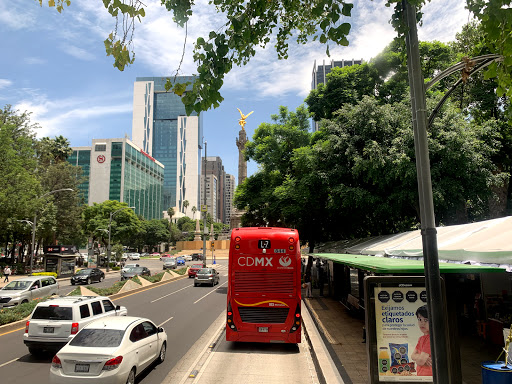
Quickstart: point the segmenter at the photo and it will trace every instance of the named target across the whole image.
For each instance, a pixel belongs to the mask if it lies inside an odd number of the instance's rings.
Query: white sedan
[[[50,382],[67,384],[78,383],[104,383],[135,384],[135,377],[155,361],[159,363],[163,362],[165,358],[167,345],[167,335],[164,329],[158,327],[151,321],[145,318],[125,316],[98,320],[90,323],[86,326],[67,344],[54,356],[50,370]]]
[[[184,261],[192,261],[192,256],[190,255],[185,255],[182,257],[186,260]]]

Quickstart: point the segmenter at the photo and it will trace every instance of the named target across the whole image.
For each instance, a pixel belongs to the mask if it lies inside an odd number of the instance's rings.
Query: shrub
[[[112,295],[118,293],[121,288],[123,287],[126,282],[127,281],[119,281],[115,283],[110,287],[106,288],[99,288],[90,286],[87,288],[101,296],[107,296]]]
[[[183,268],[182,268],[172,271],[180,275],[184,275],[187,271],[187,268],[185,267]]]
[[[29,316],[37,304],[42,301],[46,301],[49,297],[37,299],[29,302],[12,307],[0,309],[0,325],[2,325],[22,320]]]
[[[118,266],[113,266],[111,269],[114,271],[119,271],[121,268]]]
[[[31,274],[31,276],[54,276],[52,277],[57,278],[57,273],[53,272],[39,272]]]
[[[149,282],[154,283],[161,281],[162,278],[165,272],[161,272],[152,276],[141,276],[144,278],[149,281]]]

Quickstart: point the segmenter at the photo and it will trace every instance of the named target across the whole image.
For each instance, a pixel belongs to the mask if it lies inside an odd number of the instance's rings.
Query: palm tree
[[[195,219],[195,214],[197,211],[197,210],[196,206],[193,206],[192,208],[193,216],[194,221]]]
[[[186,216],[186,212],[189,205],[189,201],[187,200],[186,199],[183,203],[183,206],[185,210],[184,214],[185,213]]]
[[[172,223],[172,217],[174,216],[175,212],[173,207],[169,207],[167,211],[169,218],[170,223]]]

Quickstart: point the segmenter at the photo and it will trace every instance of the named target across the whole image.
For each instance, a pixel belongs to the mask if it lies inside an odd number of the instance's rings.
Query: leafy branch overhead
[[[193,58],[197,66],[197,77],[189,90],[185,93],[186,84],[167,83],[166,89],[181,96],[188,114],[218,107],[223,99],[220,92],[226,74],[230,72],[234,65],[243,66],[256,54],[256,47],[265,47],[273,40],[278,59],[286,59],[288,55],[289,41],[294,38],[298,44],[304,44],[311,40],[325,44],[328,56],[330,44],[347,46],[351,25],[345,20],[351,16],[353,4],[342,0],[210,0],[208,4],[226,19],[216,31],[211,31],[207,37],[199,37],[195,42]],[[512,0],[466,0],[468,8],[484,27],[484,39],[491,53],[498,53],[504,56],[503,62],[491,65],[485,74],[489,78],[498,77],[498,93],[512,96],[512,17],[509,6]],[[106,9],[116,20],[115,29],[105,41],[106,54],[114,56],[114,66],[121,71],[135,59],[132,42],[136,19],[140,22],[145,15],[144,4],[138,0],[102,0]],[[161,0],[161,5],[173,14],[173,21],[183,28],[193,15],[194,0]],[[406,29],[402,13],[402,0],[387,0],[386,7],[394,6],[394,13],[391,22],[400,37],[404,36]],[[56,6],[60,13],[64,5],[70,5],[70,0],[49,0],[49,6]],[[420,10],[426,0],[407,0]],[[421,23],[421,12],[417,13],[417,19]],[[119,26],[123,30],[118,33]]]

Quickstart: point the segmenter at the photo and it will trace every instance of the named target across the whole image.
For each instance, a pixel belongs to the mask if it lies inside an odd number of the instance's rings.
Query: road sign
[[[207,212],[208,207],[206,206],[208,205],[204,204],[202,205],[201,206],[201,212]]]

